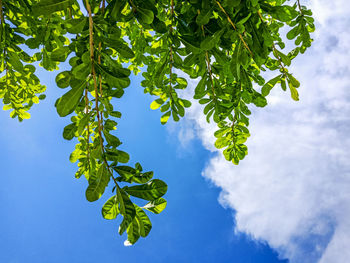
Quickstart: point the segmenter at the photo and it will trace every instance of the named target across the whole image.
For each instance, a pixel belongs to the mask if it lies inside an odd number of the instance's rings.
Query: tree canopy
[[[0,58],[0,94],[5,110],[10,110],[10,116],[20,121],[30,118],[29,109],[43,99],[46,88],[35,74],[38,65],[49,71],[57,70],[61,62],[68,69],[58,73],[56,77],[57,87],[68,91],[57,100],[55,106],[60,117],[70,116],[70,123],[63,130],[63,139],[70,140],[76,137],[77,143],[69,161],[79,164],[75,178],[85,177],[89,184],[86,190],[86,199],[91,202],[99,200],[110,182],[114,185],[113,194],[102,207],[102,216],[107,220],[115,219],[119,214],[124,218],[119,227],[119,234],[127,233],[127,244],[133,244],[141,237],[146,237],[153,226],[145,210],[158,214],[166,208],[166,200],[162,197],[167,191],[167,184],[161,180],[153,178],[153,171],[144,171],[140,163],[129,167],[129,154],[122,150],[121,142],[114,131],[122,113],[115,109],[130,83],[130,73],[142,74],[143,79],[141,84],[145,92],[157,97],[149,107],[162,111],[161,124],[167,123],[170,117],[177,123],[194,101],[203,104],[207,122],[214,121],[217,125],[215,146],[222,149],[226,159],[237,165],[248,153],[245,143],[250,135],[248,128],[251,103],[260,108],[267,105],[266,97],[278,83],[284,91],[289,90],[292,99],[297,100],[300,82],[287,70],[294,58],[311,46],[310,33],[314,31],[314,22],[311,11],[298,1],[289,4],[284,0],[127,0],[0,0]],[[181,98],[181,90],[188,89],[188,78],[198,80],[191,101]],[[287,40],[294,40],[288,53],[282,51],[286,46],[282,32],[286,33]],[[266,82],[263,76],[265,71],[276,71],[276,75]],[[141,205],[139,199],[146,200]]]

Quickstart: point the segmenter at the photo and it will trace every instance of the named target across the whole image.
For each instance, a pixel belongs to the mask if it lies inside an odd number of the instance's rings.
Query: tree
[[[299,83],[287,68],[299,53],[303,53],[311,44],[310,32],[314,31],[314,22],[311,11],[297,1],[294,5],[285,4],[286,0],[189,0],[185,1],[169,0],[86,0],[82,3],[74,0],[0,0],[0,12],[1,20],[0,35],[1,63],[0,94],[5,110],[11,110],[10,116],[20,121],[30,118],[29,109],[46,97],[43,93],[46,88],[35,75],[35,62],[48,71],[57,70],[59,64],[69,61],[69,69],[58,73],[56,77],[57,87],[69,90],[56,101],[55,107],[62,118],[71,115],[71,123],[63,128],[63,137],[68,140],[77,139],[75,150],[70,154],[70,161],[79,163],[75,178],[85,177],[89,184],[86,193],[87,200],[93,202],[101,197],[111,180],[114,185],[113,194],[101,209],[104,219],[115,219],[119,213],[124,218],[119,228],[119,234],[127,233],[127,244],[133,244],[141,237],[146,237],[153,226],[144,210],[158,214],[166,208],[166,201],[162,196],[167,192],[167,185],[159,179],[153,179],[153,172],[144,172],[141,165],[137,162],[133,167],[126,165],[129,161],[129,154],[120,149],[121,142],[113,132],[122,113],[114,109],[113,102],[123,96],[125,88],[129,87],[131,70],[136,74],[142,71],[144,92],[158,97],[149,105],[153,109],[158,109],[162,112],[161,123],[166,124],[171,115],[175,122],[185,115],[185,109],[191,106],[191,102],[180,97],[178,91],[188,88],[187,78],[197,79],[198,83],[194,91],[194,100],[204,105],[204,113],[208,122],[213,121],[217,124],[215,147],[222,148],[226,159],[237,165],[247,154],[246,140],[250,136],[248,128],[250,111],[247,105],[252,104],[260,108],[267,105],[266,96],[279,82],[283,90],[289,89],[293,99],[297,100]],[[294,41],[295,47],[287,54],[280,51],[286,47],[279,32],[289,26],[287,38]],[[262,71],[279,71],[278,75],[266,82],[262,76]],[[134,197],[148,201],[143,207],[139,206],[133,201]]]

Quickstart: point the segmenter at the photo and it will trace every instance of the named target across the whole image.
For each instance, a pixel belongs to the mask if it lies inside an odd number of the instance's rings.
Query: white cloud
[[[246,233],[255,239],[268,242],[270,246],[277,250],[282,258],[289,258],[291,262],[308,262],[335,263],[350,262],[350,139],[348,135],[350,131],[350,72],[349,59],[350,41],[348,12],[350,5],[347,0],[328,1],[324,0],[314,1],[307,3],[313,9],[318,25],[313,48],[295,62],[291,72],[301,80],[302,86],[299,91],[301,100],[297,103],[293,102],[288,94],[276,88],[269,97],[270,105],[264,109],[254,110],[250,128],[252,136],[248,141],[249,155],[237,167],[226,161],[220,152],[210,160],[203,172],[203,176],[209,179],[222,190],[219,200],[222,205],[230,207],[235,210],[236,231]],[[196,106],[188,113],[188,120],[195,122],[197,136],[201,139],[206,148],[215,153],[213,133],[216,127],[207,124],[202,115],[200,106]]]

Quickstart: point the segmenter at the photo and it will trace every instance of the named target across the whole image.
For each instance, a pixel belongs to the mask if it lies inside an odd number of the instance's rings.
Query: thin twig
[[[102,3],[102,13],[104,13],[106,3],[105,0],[103,0]]]
[[[231,127],[233,137],[233,141],[232,139],[234,146],[235,147],[236,147],[236,143],[234,130],[235,126],[236,118],[236,113],[234,113],[234,116],[233,121]]]
[[[100,73],[99,78],[99,85],[100,97],[103,97],[102,80],[102,77]],[[102,44],[103,43],[99,42],[99,46],[98,50],[99,50],[98,60],[98,64],[101,65],[101,56]],[[105,0],[102,0],[102,14],[104,14],[105,10]],[[101,127],[103,124],[103,116],[101,111],[100,113]]]
[[[170,70],[169,79],[170,77],[169,84],[169,92],[170,100],[173,101],[172,92],[172,75],[173,59],[173,50],[172,41],[170,44]],[[173,25],[174,7],[174,0],[171,0],[171,17],[170,32],[170,36],[172,36],[173,30]]]
[[[6,72],[6,85],[8,86],[9,82],[8,84],[8,65],[6,61],[7,52],[6,41],[4,41],[3,58],[4,64],[6,64],[6,68],[5,66]],[[2,0],[0,0],[0,19],[1,27],[3,27],[5,23],[3,12],[3,9]],[[6,39],[6,32],[5,34],[4,33]]]
[[[0,0],[0,13],[1,25],[5,24],[4,23],[3,8],[2,4],[2,0]]]
[[[90,141],[90,129],[89,120],[87,123],[87,139],[86,137],[87,145],[87,156],[89,167],[89,174],[90,172],[90,151],[89,147]],[[85,91],[85,114],[89,114],[89,107],[88,92],[88,88],[86,88]]]
[[[301,15],[304,15],[303,11],[301,7],[300,0],[297,0],[298,7]]]
[[[206,51],[205,54],[206,58],[206,62],[208,71],[210,78],[211,82],[211,86],[214,100],[216,100],[214,84],[214,80],[213,79],[211,67],[208,51]],[[205,34],[204,27],[202,24],[201,26],[203,37],[205,37]],[[200,10],[198,10],[198,14],[200,14]]]

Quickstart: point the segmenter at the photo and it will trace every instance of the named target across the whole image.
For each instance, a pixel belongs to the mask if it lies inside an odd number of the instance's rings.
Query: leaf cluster
[[[284,0],[160,0],[85,0],[81,2],[73,0],[0,0],[1,21],[0,34],[0,97],[3,101],[5,110],[12,109],[11,116],[22,120],[30,117],[28,111],[32,105],[45,97],[45,88],[34,74],[36,69],[35,62],[48,71],[57,70],[60,63],[69,62],[68,68],[56,75],[57,86],[67,91],[54,103],[60,117],[70,116],[70,123],[63,129],[63,137],[69,141],[76,137],[77,143],[75,149],[70,156],[70,160],[78,164],[76,178],[85,177],[89,184],[86,193],[87,200],[93,202],[101,198],[109,184],[113,184],[113,194],[103,206],[102,214],[105,219],[115,219],[120,214],[123,218],[119,228],[120,235],[127,231],[127,244],[134,244],[139,238],[149,235],[152,225],[145,211],[157,214],[164,210],[167,201],[162,197],[167,192],[167,185],[159,179],[153,179],[153,172],[143,172],[141,165],[129,166],[129,154],[120,149],[122,144],[115,132],[118,119],[123,116],[115,107],[129,85],[131,72],[143,75],[141,84],[145,92],[156,97],[149,107],[162,111],[161,123],[166,124],[171,117],[175,122],[180,120],[193,102],[201,103],[207,122],[214,121],[217,125],[215,146],[223,151],[225,158],[237,165],[247,155],[248,150],[245,144],[250,135],[248,128],[251,104],[264,108],[267,104],[266,97],[278,82],[283,90],[289,90],[293,99],[298,100],[299,81],[287,70],[294,58],[311,46],[310,33],[314,31],[314,22],[311,11],[297,1],[291,6]],[[294,40],[295,47],[288,52],[283,51],[285,44],[280,33],[281,29],[288,27],[287,39]],[[189,89],[189,79],[196,83],[191,101],[182,97],[183,90]],[[277,71],[277,75],[266,82],[263,76],[265,71]],[[142,199],[149,202],[139,207],[134,200]]]

